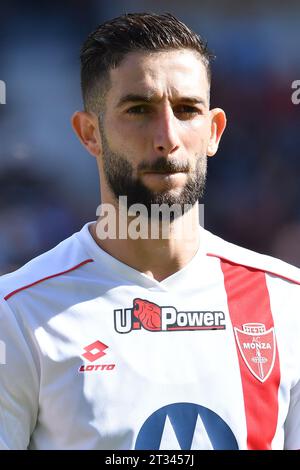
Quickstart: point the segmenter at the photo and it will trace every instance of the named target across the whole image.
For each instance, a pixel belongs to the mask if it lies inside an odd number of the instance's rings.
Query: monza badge
[[[243,325],[243,330],[236,327],[234,328],[237,342],[240,352],[245,363],[252,374],[262,383],[266,381],[270,375],[274,366],[276,349],[274,327],[273,327],[266,331],[265,325],[260,323],[248,323]]]

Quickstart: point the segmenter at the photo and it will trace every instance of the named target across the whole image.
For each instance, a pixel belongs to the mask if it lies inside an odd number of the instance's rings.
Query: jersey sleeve
[[[6,301],[1,301],[0,304],[0,449],[6,449],[23,450],[28,448],[30,437],[36,424],[38,409],[38,396],[39,388],[38,371],[30,348],[20,325]]]
[[[285,436],[284,449],[289,450],[300,450],[300,379],[295,386],[291,390],[289,411],[285,423]]]

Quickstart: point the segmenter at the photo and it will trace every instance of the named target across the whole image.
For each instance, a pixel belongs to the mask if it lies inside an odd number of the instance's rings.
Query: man
[[[105,23],[89,36],[82,49],[82,87],[85,111],[75,113],[72,119],[73,127],[83,145],[96,159],[99,170],[102,204],[98,221],[91,223],[53,249],[1,280],[1,323],[2,359],[0,383],[0,446],[9,449],[232,449],[294,449],[300,446],[300,364],[299,270],[276,259],[251,252],[226,242],[198,227],[198,200],[203,192],[207,159],[216,153],[226,120],[223,110],[209,108],[210,55],[202,39],[171,15],[129,14]],[[173,208],[168,220],[166,208]],[[152,207],[162,209],[152,215]]]

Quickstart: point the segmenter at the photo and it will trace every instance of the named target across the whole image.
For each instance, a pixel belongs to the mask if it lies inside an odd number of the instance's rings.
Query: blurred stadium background
[[[99,200],[97,171],[94,159],[87,154],[74,137],[70,124],[70,117],[74,110],[81,108],[79,72],[79,49],[87,34],[100,22],[126,12],[141,11],[170,12],[178,16],[206,39],[217,56],[213,69],[212,106],[222,106],[228,115],[228,127],[216,157],[209,162],[208,182],[205,200],[205,227],[229,240],[255,250],[274,255],[300,267],[300,154],[300,106],[293,105],[291,99],[291,83],[300,77],[300,1],[257,0],[249,2],[213,0],[208,1],[190,0],[114,0],[110,1],[54,0],[41,2],[8,0],[0,3],[0,79],[7,83],[7,104],[0,106],[0,273],[9,272],[57,243],[80,228],[86,221],[93,220]]]

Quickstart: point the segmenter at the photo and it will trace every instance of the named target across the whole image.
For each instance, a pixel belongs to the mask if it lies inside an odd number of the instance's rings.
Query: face
[[[111,86],[106,96],[105,113],[98,118],[101,138],[101,151],[99,161],[100,171],[102,179],[101,186],[105,186],[115,199],[126,194],[128,206],[136,203],[144,203],[149,210],[152,203],[180,204],[183,208],[184,204],[194,205],[202,194],[205,184],[207,155],[215,153],[209,150],[213,131],[212,114],[209,110],[209,86],[206,70],[198,53],[188,50],[154,53],[135,52],[128,54],[117,68],[111,71]]]

